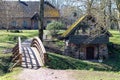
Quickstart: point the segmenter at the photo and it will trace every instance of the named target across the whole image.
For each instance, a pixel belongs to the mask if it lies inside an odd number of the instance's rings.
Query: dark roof
[[[39,19],[39,15],[40,14],[36,13],[31,17],[31,20],[38,20]]]
[[[55,6],[54,6],[47,1],[45,1],[44,4],[46,4],[52,7],[53,8],[55,8]]]
[[[7,7],[8,10],[6,11],[10,11],[9,12],[8,16],[12,16],[11,15],[14,17],[32,17],[35,13],[39,13],[39,8],[40,2],[38,1],[4,1],[4,4],[1,6],[4,6],[4,10],[7,10],[5,8]],[[57,10],[55,7],[56,6],[54,6],[48,2],[46,1],[44,2],[45,10],[47,6],[49,6]],[[47,17],[46,15],[45,17]]]
[[[99,44],[108,43],[109,41],[109,37],[105,35],[104,36],[103,34],[98,36],[92,37],[91,37],[87,35],[74,35],[69,37],[69,41],[70,43],[79,44]]]

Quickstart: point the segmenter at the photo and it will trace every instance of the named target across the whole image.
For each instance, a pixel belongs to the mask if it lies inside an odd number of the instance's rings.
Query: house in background
[[[58,10],[59,9],[54,8],[56,7],[54,6],[48,2],[44,2],[45,6],[44,4],[44,28],[46,28],[47,24],[51,23],[53,21],[59,21],[60,19],[60,14]],[[37,12],[32,16],[31,20],[32,24],[32,28],[35,28],[36,29],[38,25],[38,21],[39,13]]]
[[[112,35],[107,31],[105,30],[103,26],[99,25],[100,24],[96,22],[96,18],[94,16],[90,15],[84,15],[84,16],[80,18],[74,23],[61,35],[59,39],[65,40],[65,49],[63,55],[65,55],[80,59],[85,59],[90,60],[102,58],[107,58],[108,56],[108,51],[107,44],[109,41],[109,37]]]
[[[7,27],[11,29],[19,28],[24,29],[38,29],[38,24],[39,8],[39,3],[40,5],[39,1],[28,1],[24,2],[28,5],[21,4],[19,1],[3,1],[3,5],[1,6],[5,6],[0,9],[2,9],[0,13],[0,19],[3,21],[0,21],[0,25],[1,29],[2,27],[6,28]],[[54,20],[59,20],[60,16],[59,10],[54,7],[53,5],[48,2],[44,2],[45,9],[44,10],[44,27],[46,27],[48,23],[49,23]]]

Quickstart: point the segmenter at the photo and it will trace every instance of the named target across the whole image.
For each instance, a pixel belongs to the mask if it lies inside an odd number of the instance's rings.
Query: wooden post
[[[19,57],[19,62],[21,66],[22,64],[22,49],[21,42],[21,38],[19,36],[18,39],[19,50],[18,54],[20,54]]]
[[[19,62],[21,66],[22,64],[22,54],[20,54],[19,57]]]
[[[39,23],[39,37],[41,40],[42,42],[43,40],[43,35],[44,23],[44,0],[41,0],[40,3],[40,13],[39,20],[40,18]]]
[[[45,66],[48,60],[48,57],[47,53],[44,53],[44,64]]]

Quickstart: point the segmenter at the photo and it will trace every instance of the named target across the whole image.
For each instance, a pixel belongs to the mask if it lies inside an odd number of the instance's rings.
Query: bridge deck
[[[37,48],[31,47],[22,47],[22,52],[23,50],[22,57],[22,67],[27,68],[39,68],[42,64],[39,52],[35,49]]]
[[[32,41],[32,39],[31,39],[24,41],[22,44],[22,52],[23,50],[22,55],[22,65],[21,66],[25,68],[34,68],[34,69],[38,68],[42,65],[43,65],[42,61],[40,57],[40,53],[38,51],[35,47],[30,47],[30,45]]]
[[[40,39],[36,37],[37,38],[27,40],[22,43],[21,42],[20,37],[18,43],[13,49],[13,60],[12,61],[16,63],[10,68],[12,69],[15,65],[19,64],[23,67],[26,68],[36,69],[42,67],[40,66],[44,66],[45,62],[45,56],[43,56],[47,53],[46,52],[42,43]]]

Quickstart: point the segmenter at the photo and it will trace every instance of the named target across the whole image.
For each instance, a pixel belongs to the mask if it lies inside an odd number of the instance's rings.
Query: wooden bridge
[[[12,58],[12,62],[14,62],[14,63],[10,69],[13,70],[11,69],[17,65],[20,65],[25,68],[32,68],[36,69],[40,67],[45,65],[47,57],[46,51],[41,41],[38,37],[32,38],[34,39],[30,42],[21,44],[21,40],[19,36],[18,41],[18,43],[16,45],[13,49],[12,51],[13,53]]]

